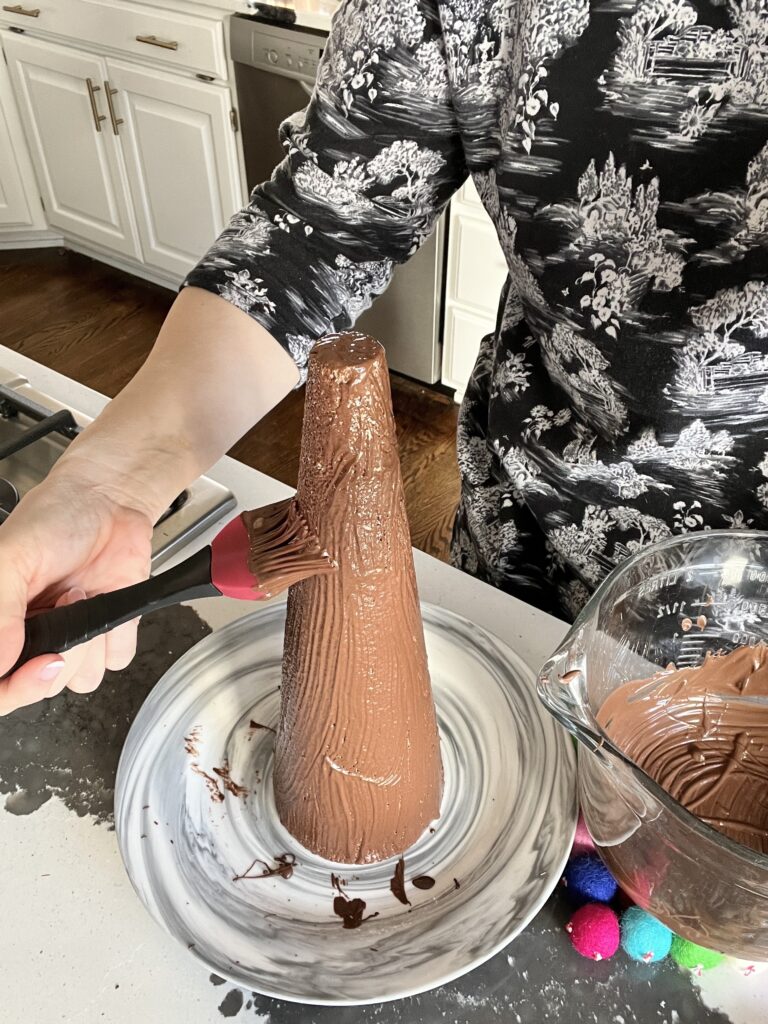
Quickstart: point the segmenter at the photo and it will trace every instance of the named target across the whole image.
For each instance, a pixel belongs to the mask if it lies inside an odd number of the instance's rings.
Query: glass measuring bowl
[[[607,578],[582,611],[560,647],[541,670],[538,689],[545,706],[578,739],[579,789],[584,818],[601,854],[623,889],[639,904],[685,938],[735,956],[768,961],[768,856],[736,843],[689,812],[617,749],[597,723],[596,714],[608,695],[625,682],[650,677],[673,661],[678,668],[699,665],[707,651],[729,651],[739,646],[768,641],[768,533],[724,529],[675,537],[637,552]],[[703,630],[695,622],[701,615],[707,617]]]

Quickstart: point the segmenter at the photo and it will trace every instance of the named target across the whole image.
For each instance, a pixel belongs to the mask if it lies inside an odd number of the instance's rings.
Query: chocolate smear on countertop
[[[205,772],[198,764],[194,763],[191,767],[192,772],[202,777],[204,780],[209,792],[210,798],[212,802],[223,802],[225,798],[224,794],[220,789],[217,779]]]
[[[427,875],[423,875],[415,877],[411,880],[411,884],[416,888],[420,890],[428,890],[433,888],[435,884],[435,879]]]
[[[248,794],[248,789],[232,780],[230,773],[231,770],[228,763],[224,762],[223,766],[212,768],[213,772],[221,779],[224,786],[233,796],[245,798]]]
[[[140,622],[137,654],[129,668],[118,672],[107,672],[101,686],[91,693],[82,695],[66,690],[53,698],[20,709],[0,719],[0,793],[6,793],[5,810],[18,815],[34,812],[54,795],[79,816],[91,815],[98,821],[112,824],[115,774],[126,735],[138,711],[157,681],[187,650],[212,631],[192,609],[183,605],[157,611]]]
[[[232,988],[225,996],[218,1008],[219,1011],[223,1017],[233,1017],[237,1016],[242,1008],[244,1000],[244,994],[242,990],[238,988]]]
[[[406,905],[411,905],[405,891],[405,882],[404,871],[405,867],[404,860],[401,856],[397,862],[393,876],[390,882],[390,888],[392,892],[399,901]]]
[[[626,683],[611,693],[598,712],[598,721],[619,749],[688,810],[735,841],[763,853],[768,851],[768,646],[762,645],[739,647],[727,654],[708,654],[698,668],[683,668],[648,679]]]
[[[233,881],[249,879],[260,879],[277,876],[286,879],[291,878],[297,862],[294,853],[284,853],[274,857],[275,864],[271,867],[265,862],[257,858],[252,862],[243,874],[233,876]],[[264,867],[260,873],[254,874],[250,873],[256,864],[260,864]]]
[[[276,805],[281,822],[303,846],[331,861],[349,864],[369,863],[402,854],[439,815],[442,786],[440,751],[400,468],[387,365],[382,345],[363,334],[334,335],[315,346],[309,358],[297,499],[308,524],[339,565],[336,572],[306,579],[289,590],[282,672],[281,727],[277,731],[274,772]]]

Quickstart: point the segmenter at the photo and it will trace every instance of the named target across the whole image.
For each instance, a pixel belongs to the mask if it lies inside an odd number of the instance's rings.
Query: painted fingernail
[[[49,683],[56,679],[63,668],[65,664],[64,659],[59,659],[59,660],[51,662],[42,668],[38,674],[38,678],[44,682]]]

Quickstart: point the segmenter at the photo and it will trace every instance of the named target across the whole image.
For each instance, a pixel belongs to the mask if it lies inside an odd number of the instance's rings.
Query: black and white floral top
[[[304,367],[311,345],[325,332],[347,327],[386,285],[393,265],[405,261],[426,237],[451,196],[470,172],[503,246],[509,270],[494,334],[483,340],[461,415],[457,448],[464,483],[453,548],[458,565],[533,603],[572,615],[608,571],[636,548],[671,534],[709,527],[768,524],[768,0],[346,0],[336,16],[312,101],[281,128],[287,157],[213,246],[185,282],[219,293],[263,324]]]

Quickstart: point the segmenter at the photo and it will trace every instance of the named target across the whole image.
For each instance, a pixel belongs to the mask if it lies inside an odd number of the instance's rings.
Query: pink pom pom
[[[611,958],[618,950],[620,939],[620,929],[617,916],[607,905],[596,903],[589,903],[577,910],[566,927],[574,947],[582,956],[598,961]]]
[[[596,848],[594,843],[587,829],[583,816],[579,814],[577,826],[571,854],[573,856],[577,856],[586,853],[595,852]]]

